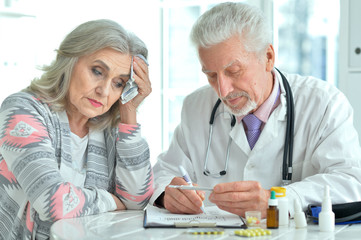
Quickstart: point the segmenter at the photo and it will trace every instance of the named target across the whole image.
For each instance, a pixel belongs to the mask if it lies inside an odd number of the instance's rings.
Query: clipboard
[[[159,208],[151,205],[148,205],[144,212],[144,216],[143,227],[146,228],[213,228],[217,227],[228,228],[242,228],[246,230],[247,226],[243,218],[237,215],[224,211],[220,209],[216,206],[211,206],[205,207],[206,213],[200,214],[173,214],[163,208]]]

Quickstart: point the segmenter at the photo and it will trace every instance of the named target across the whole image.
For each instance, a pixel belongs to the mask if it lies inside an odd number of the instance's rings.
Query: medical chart
[[[150,205],[148,205],[145,211],[144,222],[144,227],[216,227],[214,226],[223,227],[230,227],[245,228],[246,226],[242,218],[237,215],[224,211],[220,209],[216,206],[211,206],[205,207],[205,213],[199,214],[171,214],[168,210]]]

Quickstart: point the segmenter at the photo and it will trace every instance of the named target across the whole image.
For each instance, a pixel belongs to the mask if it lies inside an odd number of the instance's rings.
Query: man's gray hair
[[[270,28],[266,21],[262,11],[256,7],[242,3],[236,3],[226,2],[217,5],[204,13],[195,23],[191,31],[191,40],[197,49],[201,47],[206,48],[220,43],[238,34],[240,39],[244,45],[246,51],[259,53],[264,52],[272,41],[272,33]]]

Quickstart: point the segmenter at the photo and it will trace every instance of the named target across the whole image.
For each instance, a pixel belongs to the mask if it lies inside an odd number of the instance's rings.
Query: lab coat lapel
[[[282,110],[282,106],[281,109],[276,109],[272,114],[261,133],[261,134],[252,151],[251,151],[246,135],[244,128],[242,123],[237,123],[236,125],[230,133],[233,142],[248,156],[252,153],[256,153],[261,151],[265,146],[269,144],[277,138],[281,137],[284,138],[285,129],[283,129],[283,124],[285,127],[285,111]]]
[[[281,82],[281,93],[280,97],[281,101],[279,106],[273,111],[270,117],[264,127],[252,151],[251,151],[242,122],[239,123],[237,122],[230,134],[234,143],[248,156],[252,153],[256,153],[262,151],[263,147],[269,144],[277,138],[280,137],[284,138],[285,131],[286,125],[285,120],[286,122],[286,110],[287,112],[286,103],[285,91]]]
[[[272,142],[276,140],[276,138],[280,138],[284,139],[285,135],[284,136],[285,128],[284,130],[282,126],[286,123],[284,123],[285,119],[285,112],[281,109],[284,107],[280,106],[278,107],[280,108],[275,109],[273,113],[271,115],[264,127],[258,140],[254,147],[252,152],[256,153],[262,151],[264,147],[268,145]],[[283,114],[281,113],[284,112]]]
[[[260,151],[267,145],[276,140],[276,138],[280,138],[284,139],[285,137],[286,125],[286,120],[287,106],[286,102],[285,91],[282,81],[278,81],[280,82],[281,91],[280,98],[280,103],[278,107],[272,112],[268,120],[263,129],[257,142],[254,147],[252,152],[256,153]]]
[[[251,151],[245,132],[242,122],[238,123],[238,121],[230,133],[232,140],[247,156],[249,155]]]
[[[236,121],[237,121],[235,125],[231,131],[229,132],[229,136],[231,137],[233,142],[247,155],[249,155],[250,151],[251,151],[249,146],[248,143],[242,123],[238,123],[237,119]],[[224,119],[223,124],[227,124],[228,127],[230,123],[231,122],[229,113],[222,116]],[[229,111],[225,109],[224,104],[221,104],[219,107],[219,111],[222,112],[227,112]]]

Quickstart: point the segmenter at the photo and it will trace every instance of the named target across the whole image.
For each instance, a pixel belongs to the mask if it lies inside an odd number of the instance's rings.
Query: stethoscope
[[[276,68],[275,68],[279,73],[281,75],[286,94],[287,114],[287,123],[286,130],[284,151],[283,158],[282,173],[282,177],[283,185],[287,185],[291,183],[292,175],[292,162],[293,146],[294,124],[294,103],[291,89],[289,84],[285,76]],[[212,173],[207,168],[210,146],[211,146],[213,130],[213,124],[216,117],[216,112],[222,100],[218,99],[212,110],[209,122],[209,135],[203,173],[204,175],[209,176],[216,178],[220,178],[225,175],[226,175],[228,167],[229,158],[230,146],[232,142],[232,138],[230,136],[228,141],[226,153],[226,159],[223,171]],[[234,115],[231,115],[231,131],[237,121]]]

